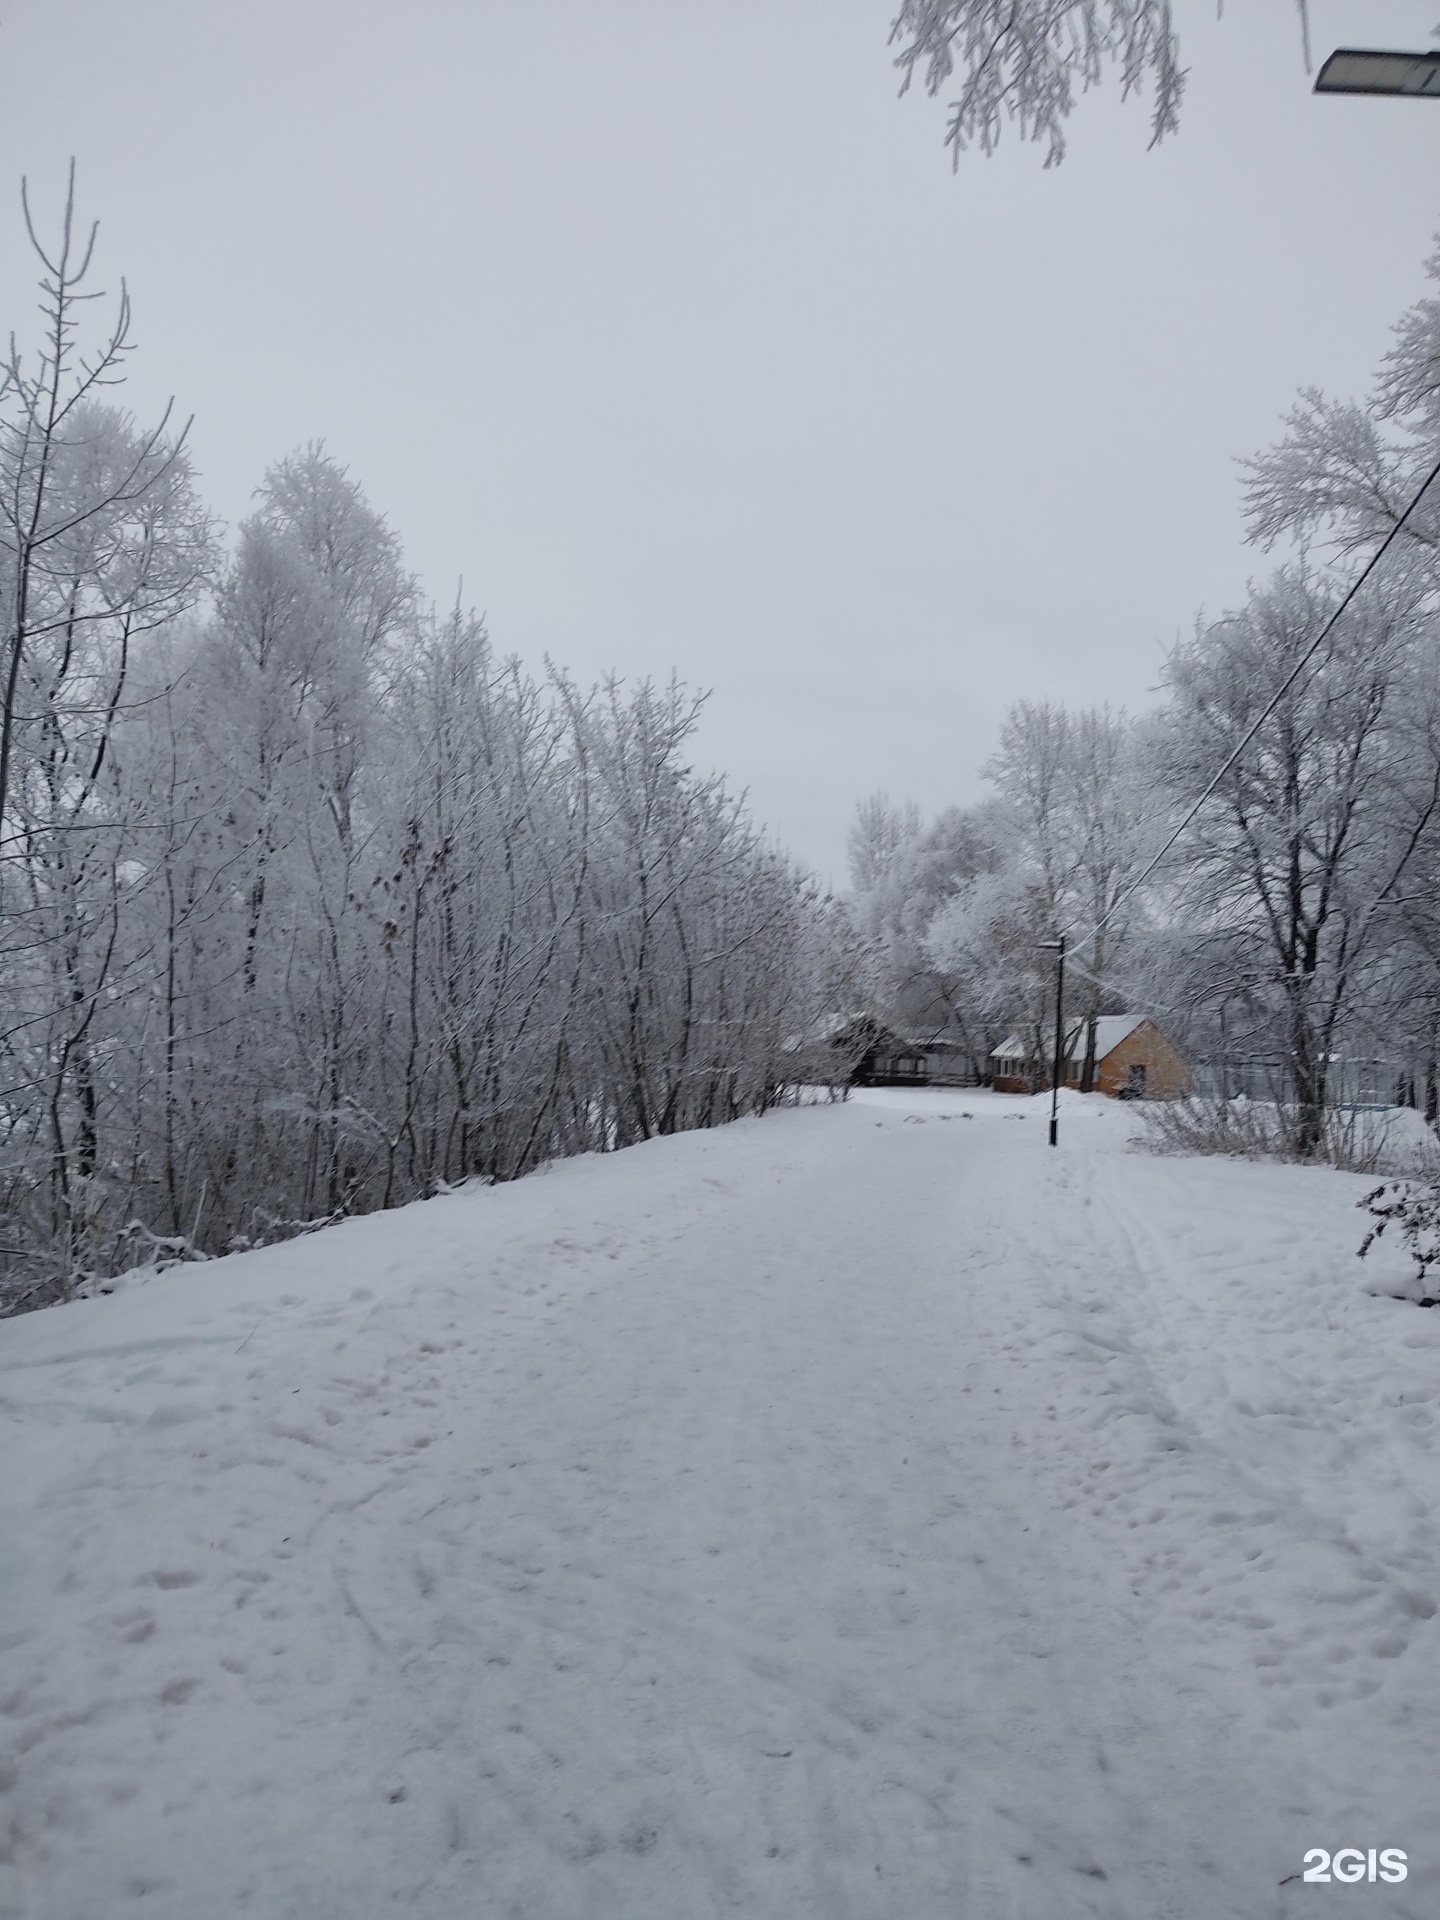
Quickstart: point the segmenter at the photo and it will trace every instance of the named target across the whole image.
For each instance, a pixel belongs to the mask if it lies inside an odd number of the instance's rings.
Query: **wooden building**
[[[872,1013],[854,1014],[831,1029],[826,1040],[827,1049],[838,1061],[833,1077],[859,1086],[956,1086],[977,1084],[971,1059],[959,1043],[946,1035],[924,1038],[901,1033]]]
[[[830,1045],[845,1058],[847,1069],[846,1076],[852,1084],[864,1086],[924,1085],[929,1077],[927,1060],[923,1045],[900,1034],[871,1014],[854,1016],[830,1035]]]
[[[1096,1019],[1094,1090],[1121,1099],[1175,1099],[1191,1092],[1191,1073],[1188,1061],[1150,1018],[1137,1015],[1107,1015]],[[1012,1034],[992,1053],[993,1087],[1000,1092],[1028,1093],[1051,1087],[1053,1060],[1048,1047],[1035,1056],[1030,1043]],[[1087,1049],[1089,1020],[1082,1018],[1067,1023],[1064,1085],[1079,1089]]]

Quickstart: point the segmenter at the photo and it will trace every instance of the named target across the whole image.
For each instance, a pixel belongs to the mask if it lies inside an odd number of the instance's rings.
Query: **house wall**
[[[1042,1085],[1048,1087],[1050,1083],[1050,1064],[1048,1060],[1033,1079],[1027,1072],[1013,1070],[1019,1063],[1007,1063],[1011,1070],[999,1070],[994,1073],[991,1083],[992,1090],[1000,1093],[1029,1095]]]
[[[1095,1065],[1095,1090],[1114,1098],[1128,1088],[1131,1065],[1143,1065],[1146,1069],[1146,1099],[1170,1099],[1182,1097],[1191,1091],[1191,1072],[1188,1062],[1152,1021],[1146,1020]],[[1048,1089],[1051,1084],[1051,1059],[1047,1056],[1032,1079],[1027,1072],[1014,1070],[1029,1063],[1007,1062],[1010,1071],[997,1071],[991,1084],[996,1092],[1022,1094]],[[1083,1066],[1083,1030],[1073,1054],[1066,1062],[1066,1086],[1078,1089]]]
[[[854,1072],[854,1083],[863,1086],[895,1086],[928,1084],[930,1078],[927,1057],[918,1049],[886,1049],[873,1049],[861,1060]]]
[[[1096,1090],[1114,1097],[1127,1088],[1131,1065],[1143,1065],[1146,1069],[1145,1098],[1150,1099],[1174,1099],[1188,1095],[1191,1090],[1191,1075],[1188,1062],[1151,1021],[1146,1020],[1096,1065]]]

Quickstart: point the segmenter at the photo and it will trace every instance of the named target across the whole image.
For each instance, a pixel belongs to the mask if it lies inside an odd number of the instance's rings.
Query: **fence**
[[[1428,1118],[1436,1118],[1435,1064],[1384,1057],[1350,1057],[1333,1057],[1328,1070],[1327,1105],[1340,1110],[1407,1107],[1424,1109]],[[1278,1058],[1224,1056],[1191,1063],[1195,1096],[1209,1101],[1249,1100],[1285,1105],[1294,1097],[1288,1065]]]

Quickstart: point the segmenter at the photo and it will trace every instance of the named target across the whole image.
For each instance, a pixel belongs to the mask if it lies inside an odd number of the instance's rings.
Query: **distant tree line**
[[[1027,702],[1012,708],[987,771],[992,797],[929,822],[877,795],[861,805],[850,839],[855,912],[867,945],[872,991],[902,1026],[957,1033],[979,1062],[1013,1029],[1041,1054],[1053,1007],[1053,958],[1036,943],[1070,929],[1074,1012],[1147,1011],[1223,1079],[1224,1062],[1264,1064],[1285,1111],[1289,1149],[1305,1157],[1324,1151],[1328,1113],[1353,1084],[1344,1063],[1368,1059],[1433,1120],[1440,1116],[1440,483],[1432,486],[1314,659],[1285,684],[1440,455],[1440,299],[1431,294],[1403,316],[1367,403],[1338,403],[1315,391],[1303,392],[1277,445],[1247,463],[1246,501],[1253,538],[1287,555],[1237,610],[1206,621],[1168,656],[1161,705],[1145,717]],[[1161,866],[1136,890],[1149,860],[1254,727],[1254,735]],[[1440,282],[1440,251],[1427,269]]]
[[[128,301],[98,345],[82,339],[92,242],[74,227],[73,184],[61,235],[43,258],[44,337],[28,359],[12,347],[0,396],[0,1311],[66,1297],[136,1264],[213,1256],[478,1177],[510,1180],[552,1156],[606,1149],[763,1110],[782,1096],[789,1046],[823,1014],[837,917],[804,874],[762,837],[720,779],[699,775],[686,758],[701,702],[678,685],[581,688],[556,670],[539,681],[496,653],[475,615],[425,606],[393,532],[336,460],[314,445],[272,466],[234,543],[222,543],[170,418],[144,432],[111,399],[128,351]]]

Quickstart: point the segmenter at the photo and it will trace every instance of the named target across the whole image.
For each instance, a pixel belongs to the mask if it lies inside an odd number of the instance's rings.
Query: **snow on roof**
[[[1135,1031],[1148,1016],[1124,1014],[1099,1017],[1096,1021],[1096,1060],[1103,1059]],[[1011,1034],[991,1054],[992,1059],[1028,1059],[1031,1054],[1030,1042],[1017,1034]],[[1071,1058],[1085,1050],[1085,1030],[1088,1023],[1083,1017],[1067,1022],[1066,1057]],[[1052,1043],[1048,1037],[1041,1056],[1048,1057]]]

